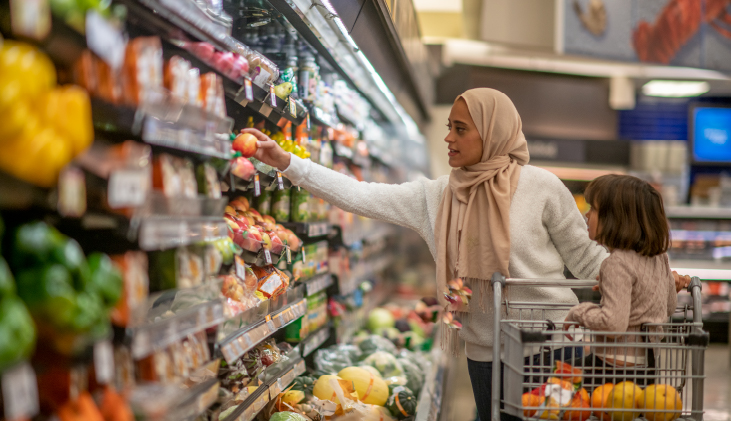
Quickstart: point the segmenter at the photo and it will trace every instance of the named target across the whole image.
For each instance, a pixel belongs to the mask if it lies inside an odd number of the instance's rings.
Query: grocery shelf
[[[302,349],[302,357],[306,357],[309,355],[325,343],[330,337],[331,326],[327,324],[321,327],[314,332],[310,333],[307,338],[302,341],[300,346]]]
[[[297,302],[289,305],[282,309],[267,315],[255,322],[229,335],[223,340],[219,342],[220,351],[225,360],[230,364],[262,341],[278,330],[304,315],[306,311],[306,299],[303,298]]]
[[[276,399],[279,394],[293,381],[295,377],[305,372],[305,361],[297,357],[289,360],[282,368],[282,375],[273,376],[262,383],[255,392],[250,395],[227,417],[220,421],[251,421],[271,400]],[[297,353],[291,352],[287,355],[299,355],[299,349]]]
[[[354,268],[351,268],[350,274],[344,277],[338,277],[338,283],[337,281],[339,295],[349,295],[356,289],[361,282],[366,280],[374,275],[390,266],[394,260],[394,256],[384,256],[376,258],[374,261],[362,261],[357,263]]]
[[[166,39],[171,45],[179,44],[181,31],[192,38],[210,43],[219,50],[237,53],[247,48],[205,17],[198,19],[193,12],[174,0],[118,0],[126,5],[132,18],[138,21],[138,25],[148,31],[152,31]],[[179,48],[174,53],[189,60],[202,71],[211,71],[223,76],[225,96],[243,107],[259,113],[276,124],[283,118],[299,126],[307,116],[307,109],[302,101],[294,100],[291,105],[289,99],[285,100],[277,97],[273,107],[269,97],[269,88],[259,86],[255,83],[251,83],[251,92],[247,93],[245,80],[233,80],[218,70],[204,63],[193,55]],[[238,125],[243,127],[246,121],[242,117]]]
[[[153,384],[147,384],[133,388],[129,394],[129,401],[137,419],[153,419],[163,421],[192,420],[200,415],[217,400],[220,386],[220,382],[215,378],[211,378],[194,385],[187,389],[181,389],[176,386]]]
[[[283,223],[282,225],[291,230],[303,239],[309,239],[322,237],[330,234],[332,230],[332,225],[327,222],[313,222],[303,223],[293,222],[291,223]]]
[[[228,225],[222,217],[178,218],[163,216],[152,216],[143,218],[139,222],[139,232],[138,236],[140,248],[147,251],[166,249],[187,245],[203,241],[214,241],[228,236]]]
[[[309,279],[305,280],[300,280],[300,282],[304,284],[306,289],[306,295],[308,297],[326,289],[333,285],[333,279],[331,274],[325,273],[326,274],[317,275]]]
[[[724,280],[731,281],[731,262],[726,261],[704,260],[689,260],[691,259],[682,260],[670,259],[670,265],[673,270],[684,275],[697,276],[703,280]]]
[[[161,318],[167,308],[155,312],[162,316],[151,323],[128,329],[128,335],[131,339],[131,351],[133,358],[140,359],[152,353],[158,349],[163,349],[169,345],[195,333],[220,324],[224,321],[223,301],[218,298],[178,312],[171,317]],[[196,295],[196,289],[191,289],[190,291],[180,290],[176,292],[176,297],[179,293],[183,295]],[[156,310],[151,307],[150,312]],[[150,306],[155,305],[154,300]],[[174,301],[171,297],[170,302]]]
[[[148,144],[185,152],[229,160],[231,147],[227,134],[233,126],[233,119],[214,116],[199,108],[181,104],[161,91],[158,101],[136,107],[120,104],[112,104],[98,98],[92,98],[92,118],[97,132],[105,132],[115,135],[129,135],[137,137]],[[189,131],[194,130],[195,134]]]
[[[731,219],[731,208],[704,207],[698,206],[670,206],[665,208],[666,216],[669,218],[675,218],[682,219],[680,218],[693,219]]]

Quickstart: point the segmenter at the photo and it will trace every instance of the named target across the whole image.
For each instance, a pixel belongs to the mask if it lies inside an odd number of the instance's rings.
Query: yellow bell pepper
[[[4,79],[0,76],[0,115],[2,115],[2,124],[0,124],[0,145],[1,145],[19,136],[28,120],[33,112],[31,105],[23,96],[21,83],[17,80],[9,79]]]
[[[54,65],[47,56],[34,47],[27,44],[5,40],[0,48],[0,79],[18,80],[21,84],[21,92],[26,98],[33,99],[50,90],[56,85],[56,73]]]
[[[40,100],[40,114],[44,123],[52,127],[69,142],[70,150],[74,157],[83,151],[92,143],[94,136],[92,121],[90,100],[86,91],[78,86],[69,85],[67,86],[59,87],[43,95]]]

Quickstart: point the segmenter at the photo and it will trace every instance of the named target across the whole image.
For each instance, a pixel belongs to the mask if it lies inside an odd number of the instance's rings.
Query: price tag
[[[244,261],[240,256],[236,255],[235,258],[235,268],[236,274],[241,280],[245,280],[246,278],[246,265]]]
[[[248,101],[253,101],[254,98],[253,93],[252,83],[250,79],[246,78],[244,78],[244,88],[245,96]]]
[[[289,101],[289,112],[291,116],[296,118],[297,114],[297,112],[296,103],[294,99],[290,97]]]
[[[265,320],[268,327],[271,332],[277,331],[276,330],[276,328],[271,316],[269,314],[265,316]]]
[[[94,369],[97,382],[101,384],[105,384],[109,383],[113,380],[114,370],[114,365],[113,348],[110,341],[103,341],[95,344],[93,349]]]
[[[86,209],[86,190],[84,173],[78,168],[72,166],[68,166],[63,169],[59,175],[58,188],[58,199],[57,208],[60,215],[67,217],[79,217],[83,215]]]
[[[255,176],[254,180],[254,184],[255,192],[254,192],[256,197],[259,197],[261,193],[261,189],[260,184],[259,174],[257,173]]]
[[[147,193],[150,182],[149,173],[141,170],[119,170],[111,173],[108,185],[108,204],[113,209],[128,207],[135,207],[143,204]]]
[[[307,113],[306,118],[306,127],[308,132],[308,134],[311,129],[311,124],[310,115],[311,114]]]
[[[286,249],[286,258],[287,264],[291,264],[291,250],[289,246],[287,246]]]
[[[306,254],[305,247],[302,247],[302,262],[305,263],[306,263]]]
[[[31,366],[26,363],[24,363],[4,372],[2,376],[2,393],[4,404],[4,414],[6,420],[29,419],[38,414],[39,410],[37,383],[35,374]]]
[[[271,86],[270,84],[269,89],[270,103],[273,108],[276,108],[277,106],[276,101],[275,88],[272,84]]]
[[[314,224],[309,224],[308,227],[308,236],[312,237],[316,235],[316,225]]]
[[[126,41],[120,29],[110,23],[106,20],[94,10],[90,10],[86,16],[86,39],[88,47],[108,64],[114,70],[118,70],[122,65],[124,60],[126,45]]]
[[[264,250],[265,260],[267,264],[272,264],[272,259],[270,251],[267,249]]]
[[[284,188],[283,183],[283,179],[282,175],[280,171],[277,171],[277,181],[279,190],[283,190]]]

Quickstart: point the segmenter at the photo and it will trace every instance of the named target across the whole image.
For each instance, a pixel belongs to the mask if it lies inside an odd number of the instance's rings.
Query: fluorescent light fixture
[[[665,97],[688,97],[701,95],[709,91],[710,87],[709,83],[704,81],[683,81],[661,80],[652,80],[644,85],[642,89],[643,94],[650,96]]]

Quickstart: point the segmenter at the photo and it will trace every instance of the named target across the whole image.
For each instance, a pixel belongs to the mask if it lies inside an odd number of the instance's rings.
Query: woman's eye
[[[465,129],[463,128],[457,128],[457,131],[461,133],[465,131]]]

